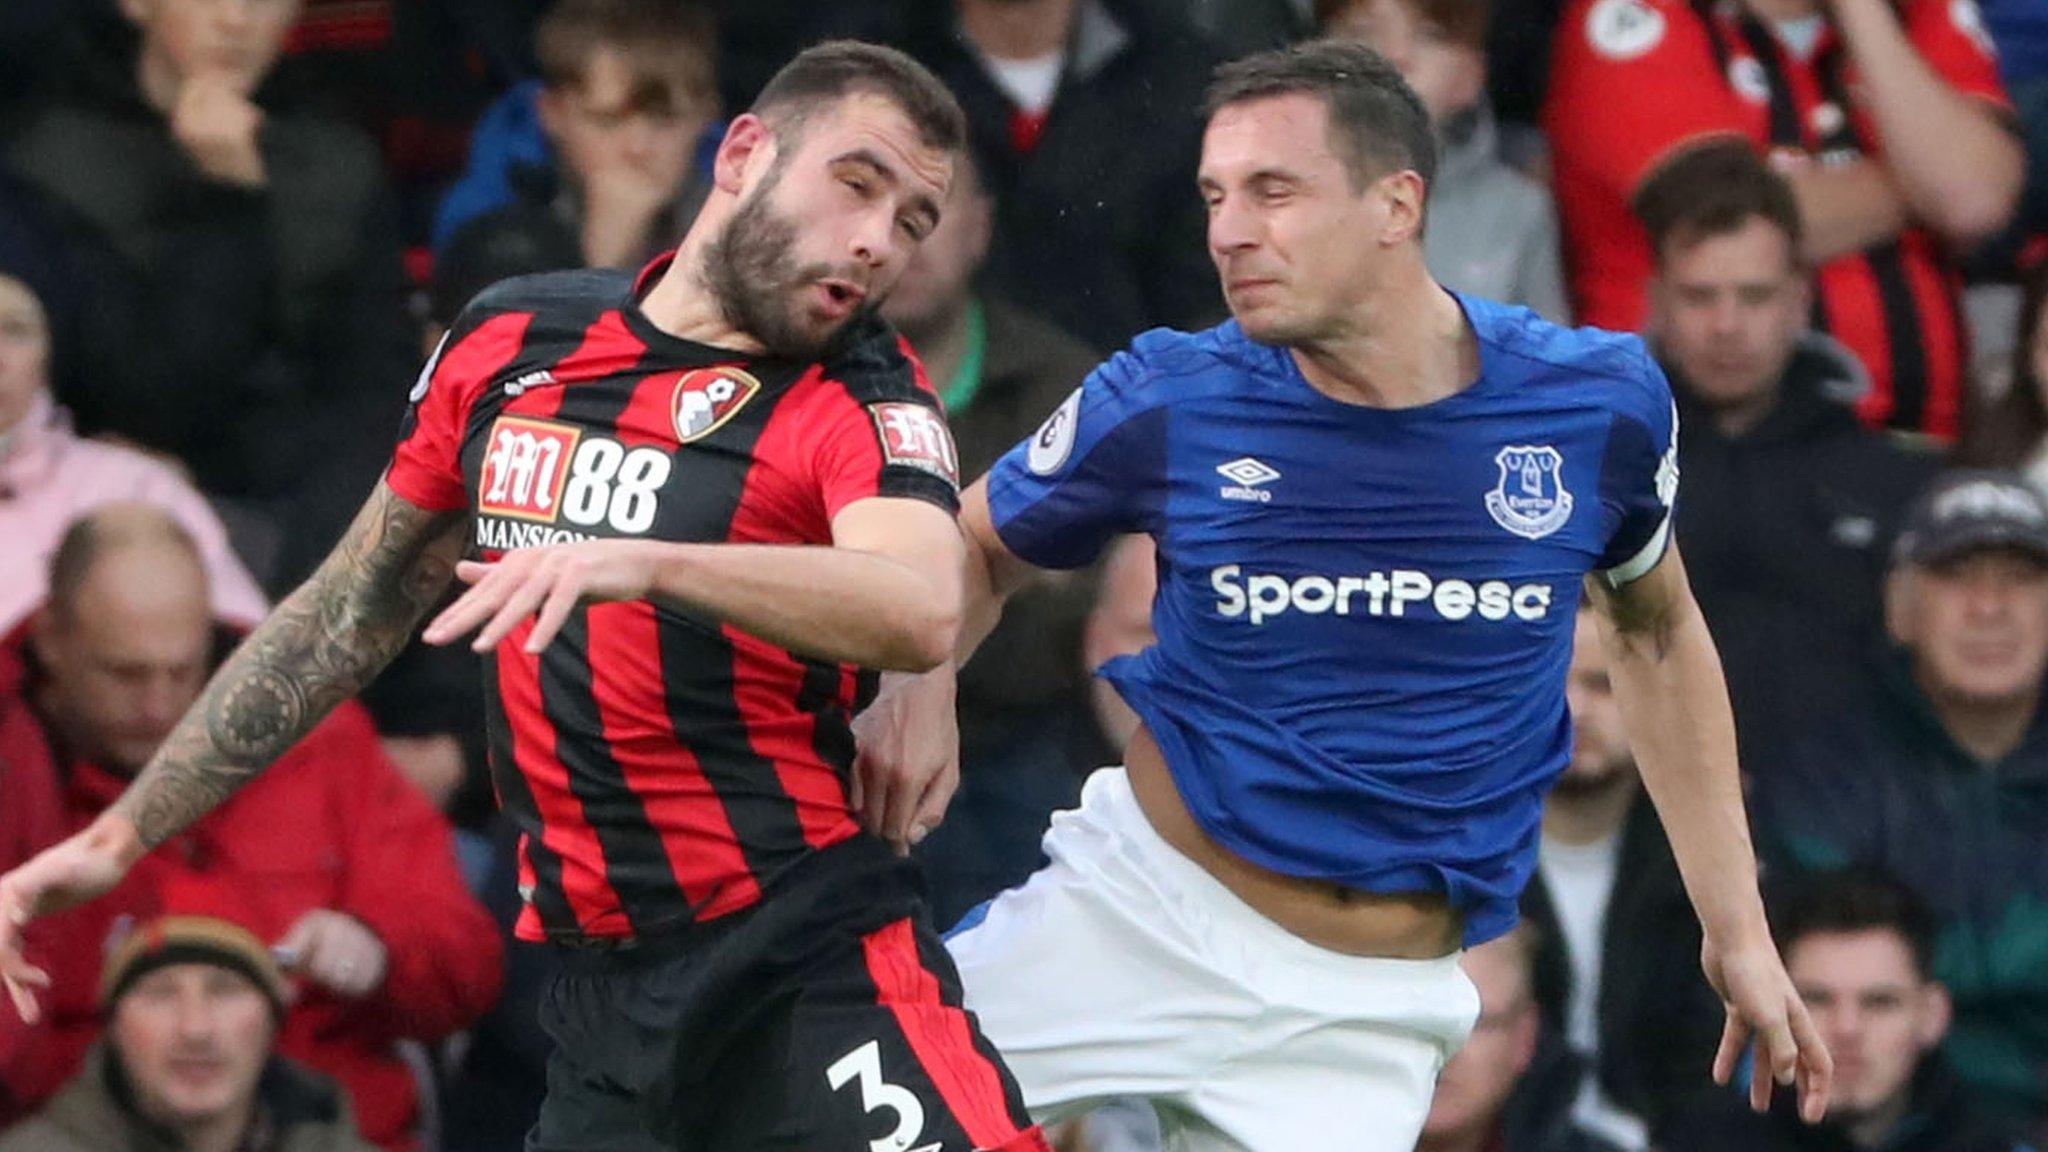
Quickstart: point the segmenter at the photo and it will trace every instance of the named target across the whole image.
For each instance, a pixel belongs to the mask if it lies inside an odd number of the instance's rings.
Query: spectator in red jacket
[[[182,906],[229,906],[274,949],[298,983],[298,997],[279,1037],[279,1052],[334,1077],[351,1093],[364,1136],[389,1149],[415,1148],[420,1103],[413,1074],[396,1049],[401,1040],[436,1040],[463,1028],[489,1008],[501,983],[502,951],[493,923],[463,885],[445,821],[384,757],[366,713],[353,703],[343,705],[270,772],[138,867],[108,899],[36,923],[28,946],[55,977],[47,1011],[34,1027],[0,1011],[0,1082],[15,1109],[36,1106],[75,1073],[102,1023],[94,1001],[95,975],[107,943],[127,925]],[[165,512],[137,504],[108,505],[72,527],[52,560],[51,600],[34,624],[28,675],[18,696],[0,702],[7,760],[54,764],[63,792],[59,836],[83,827],[117,796],[200,692],[217,651],[203,571],[190,539]]]
[[[1558,29],[1544,124],[1554,147],[1556,191],[1577,315],[1584,322],[1621,330],[1641,327],[1652,260],[1650,242],[1631,209],[1647,180],[1682,151],[1714,137],[1744,139],[1789,178],[1804,222],[1803,262],[1817,269],[1816,325],[1848,346],[1868,369],[1873,385],[1857,406],[1866,424],[1921,431],[1947,441],[1957,433],[1967,360],[1955,256],[2002,229],[2014,211],[2025,166],[2011,107],[1974,0],[1572,0]]]

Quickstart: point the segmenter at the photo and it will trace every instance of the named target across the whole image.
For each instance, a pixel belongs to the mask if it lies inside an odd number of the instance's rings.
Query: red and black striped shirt
[[[823,364],[744,355],[675,338],[654,327],[635,302],[664,259],[635,280],[620,272],[580,271],[521,278],[487,290],[460,317],[417,384],[386,483],[400,496],[427,509],[472,511],[475,550],[487,559],[513,549],[596,537],[768,544],[830,544],[832,518],[849,503],[874,496],[915,497],[957,511],[957,464],[938,403],[907,345],[878,321],[864,321]],[[756,903],[773,878],[807,854],[858,834],[845,789],[854,749],[849,723],[861,689],[858,669],[802,657],[719,622],[644,601],[585,606],[539,656],[522,652],[527,624],[515,629],[485,662],[492,778],[504,808],[522,831],[519,872],[526,903],[517,930],[526,939],[634,936],[729,914]]]
[[[1668,159],[1707,137],[1742,137],[1781,166],[1826,165],[1885,155],[1875,118],[1862,98],[1863,81],[1836,29],[1826,24],[1802,55],[1735,0],[1572,0],[1559,24],[1544,126],[1553,146],[1556,190],[1577,315],[1582,322],[1624,331],[1642,327],[1654,257],[1645,228],[1632,209],[1633,196]],[[1952,439],[1959,428],[1968,352],[1956,263],[1934,232],[1914,224],[1890,241],[1832,260],[1818,270],[1814,325],[1847,344],[1868,370],[1872,386],[1855,406],[1866,424]],[[1896,6],[1905,36],[1922,62],[1954,92],[1983,102],[2009,121],[2012,107],[1974,0],[1902,0]]]

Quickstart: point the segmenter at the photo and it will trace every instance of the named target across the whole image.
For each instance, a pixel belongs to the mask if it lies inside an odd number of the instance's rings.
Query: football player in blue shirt
[[[1768,936],[1740,794],[1730,709],[1715,651],[1670,538],[1677,428],[1668,384],[1637,337],[1555,327],[1527,311],[1448,293],[1427,275],[1421,241],[1435,148],[1426,112],[1392,67],[1362,46],[1323,42],[1253,56],[1218,71],[1198,183],[1209,208],[1208,240],[1234,319],[1205,333],[1150,332],[1108,362],[965,496],[961,523],[970,545],[967,651],[1033,569],[1083,566],[1119,533],[1148,533],[1157,544],[1156,645],[1101,670],[1141,719],[1122,768],[1099,771],[1046,836],[1049,866],[968,918],[949,940],[974,1010],[1042,1119],[1076,1113],[1113,1096],[1151,1098],[1175,1148],[1411,1150],[1441,1066],[1478,1020],[1477,998],[1457,967],[1458,950],[1506,932],[1535,864],[1542,798],[1570,754],[1564,680],[1583,586],[1599,609],[1632,739],[1705,930],[1704,971],[1728,1006],[1715,1077],[1726,1082],[1753,1035],[1759,1046],[1752,1104],[1796,1080],[1809,1121],[1825,1111],[1831,1062]],[[882,834],[912,842],[937,819],[952,785],[951,681],[943,674],[892,679],[861,725],[863,806]]]

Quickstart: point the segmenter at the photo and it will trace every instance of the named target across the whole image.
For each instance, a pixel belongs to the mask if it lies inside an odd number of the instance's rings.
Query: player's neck
[[[1464,390],[1477,379],[1480,366],[1477,342],[1457,301],[1425,276],[1419,277],[1422,290],[1412,283],[1381,291],[1361,306],[1348,330],[1329,338],[1294,345],[1292,355],[1310,385],[1334,400],[1363,406],[1393,409],[1416,407],[1441,400]]]
[[[1042,58],[1062,49],[1067,42],[1078,0],[964,0],[959,7],[960,26],[967,38],[989,57],[1008,60],[1030,60]]]
[[[639,302],[640,311],[657,329],[679,339],[749,354],[760,354],[766,348],[758,338],[736,327],[726,314],[702,274],[702,244],[698,240],[699,230],[694,228],[677,252],[673,262]]]
[[[1635,801],[1639,785],[1637,776],[1631,771],[1617,774],[1613,779],[1591,788],[1577,789],[1567,785],[1554,788],[1544,807],[1541,833],[1544,839],[1578,848],[1600,842],[1618,833]]]

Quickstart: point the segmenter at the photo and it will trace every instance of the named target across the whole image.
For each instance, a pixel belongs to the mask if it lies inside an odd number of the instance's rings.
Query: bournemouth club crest
[[[1562,455],[1552,446],[1505,446],[1495,457],[1500,479],[1484,499],[1489,513],[1502,528],[1525,539],[1536,540],[1555,532],[1568,521],[1575,501],[1562,482]]]
[[[759,380],[734,366],[691,370],[682,374],[677,383],[672,404],[678,444],[685,444],[704,437],[719,428],[741,409],[762,387]]]

